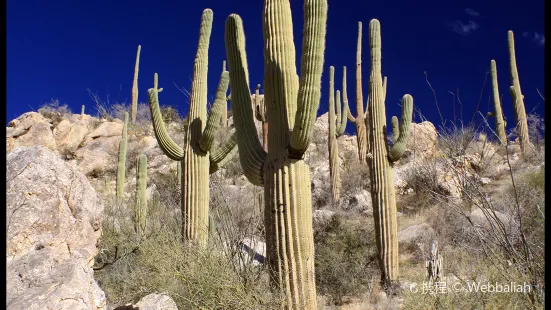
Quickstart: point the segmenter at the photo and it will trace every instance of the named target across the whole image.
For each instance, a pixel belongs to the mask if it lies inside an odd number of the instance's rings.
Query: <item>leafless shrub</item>
[[[60,105],[59,99],[52,99],[48,102],[44,103],[38,110],[38,114],[39,113],[46,118],[48,118],[51,120],[54,127],[61,122],[64,118],[69,116],[72,114],[70,110],[66,104]]]

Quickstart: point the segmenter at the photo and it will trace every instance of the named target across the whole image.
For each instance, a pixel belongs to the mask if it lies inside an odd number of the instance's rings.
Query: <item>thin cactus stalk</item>
[[[496,64],[495,60],[491,60],[491,68],[492,90],[494,106],[494,111],[491,115],[495,118],[496,133],[499,140],[499,144],[503,144],[503,145],[507,144],[507,140],[505,128],[505,123],[502,112],[498,86],[497,73]]]
[[[177,164],[177,173],[178,185],[181,185],[182,175],[182,170],[181,161],[178,161]]]
[[[362,23],[359,21],[358,26],[357,51],[356,56],[356,117],[353,116],[349,110],[347,114],[349,120],[355,124],[358,148],[358,155],[361,162],[366,163],[367,148],[368,144],[368,139],[366,125],[366,112],[364,112],[362,86],[362,67],[361,63],[362,43]],[[343,72],[343,101],[347,103],[348,101],[346,89],[346,66]]]
[[[81,112],[80,119],[82,120],[84,118],[85,112],[85,105],[82,105],[81,108]]]
[[[155,73],[154,87],[148,90],[149,101],[155,133],[160,147],[166,155],[172,159],[181,161],[181,177],[182,235],[183,239],[197,243],[202,246],[206,245],[208,238],[209,191],[209,174],[215,171],[212,167],[218,167],[236,152],[236,140],[234,136],[214,150],[214,135],[219,127],[223,110],[226,104],[226,94],[229,82],[229,73],[225,70],[221,75],[215,101],[207,119],[207,83],[208,51],[213,19],[213,11],[205,8],[202,15],[198,48],[195,60],[188,116],[189,123],[184,142],[183,148],[178,146],[169,136],[160,112],[158,94],[158,77]]]
[[[337,138],[343,134],[346,126],[347,117],[345,116],[348,108],[347,104],[344,105],[344,109],[341,114],[340,91],[336,90],[336,102],[335,104],[334,84],[334,67],[330,65],[329,82],[329,116],[328,120],[329,124],[329,137],[328,141],[329,159],[329,166],[332,188],[333,199],[335,202],[339,200],[340,196],[340,179],[338,147]],[[335,106],[336,104],[336,113],[335,110]]]
[[[264,39],[271,44],[264,44],[264,99],[269,117],[268,152],[264,151],[256,133],[252,112],[248,80],[248,68],[245,50],[245,39],[242,21],[238,15],[232,14],[227,18],[225,36],[227,57],[231,68],[230,76],[232,88],[232,110],[236,127],[240,159],[245,175],[252,184],[264,186],[265,203],[264,214],[267,249],[267,261],[271,271],[271,279],[274,286],[280,289],[284,298],[283,307],[287,309],[317,309],[314,263],[314,252],[310,176],[309,168],[303,158],[310,141],[319,104],[324,55],[327,14],[327,0],[306,0],[304,4],[304,25],[300,81],[297,77],[290,4],[288,0],[265,0],[263,19]]]
[[[147,225],[147,215],[148,211],[147,192],[146,193],[147,185],[147,156],[143,153],[138,156],[137,170],[136,177],[137,177],[136,184],[136,201],[135,220],[136,230],[139,235],[142,236],[144,235]]]
[[[262,142],[263,148],[267,153],[268,149],[268,129],[267,112],[265,103],[263,95],[260,95],[260,89],[261,85],[259,83],[256,87],[254,97],[254,104],[255,116],[258,121],[262,123],[262,135],[263,139]]]
[[[123,200],[124,192],[125,175],[126,165],[127,144],[128,136],[127,138],[128,122],[128,114],[126,111],[124,114],[124,123],[123,127],[122,136],[119,143],[118,164],[117,170],[116,189],[116,196],[119,201]]]
[[[138,96],[138,82],[139,62],[141,49],[141,45],[138,45],[138,46],[135,65],[133,83],[132,92],[131,111],[130,115],[131,123],[134,124],[136,123],[137,110]]]
[[[516,129],[520,144],[521,152],[525,153],[530,143],[529,138],[527,120],[524,103],[524,95],[522,95],[516,61],[514,41],[514,35],[512,31],[508,31],[508,43],[509,53],[511,86],[510,91],[513,101],[516,123]]]
[[[227,100],[224,108],[222,111],[221,121],[221,125],[223,128],[227,127],[228,121],[228,116],[227,111],[228,113],[227,104]],[[226,71],[226,62],[224,59],[223,64],[223,68],[222,72]]]
[[[413,98],[407,94],[402,98],[402,119],[400,124],[396,141],[389,150],[386,135],[386,118],[383,82],[381,72],[381,45],[380,22],[374,18],[370,23],[371,70],[369,84],[369,114],[370,128],[369,132],[370,150],[369,159],[371,182],[371,190],[379,263],[382,279],[385,285],[392,284],[397,278],[399,273],[398,258],[397,220],[394,181],[393,163],[403,156],[408,140],[413,108]],[[393,126],[398,126],[398,122],[393,122]]]

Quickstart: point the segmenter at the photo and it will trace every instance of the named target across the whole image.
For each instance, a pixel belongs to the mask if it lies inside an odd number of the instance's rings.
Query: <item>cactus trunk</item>
[[[370,22],[371,71],[369,83],[369,90],[368,119],[370,123],[369,138],[370,143],[369,148],[371,155],[369,160],[370,168],[372,202],[379,262],[383,282],[387,286],[397,279],[399,273],[398,258],[397,219],[394,181],[393,162],[399,159],[403,155],[409,136],[409,126],[411,122],[413,101],[410,95],[404,95],[402,102],[402,120],[396,141],[389,151],[386,136],[386,116],[384,100],[385,95],[381,71],[381,45],[380,22],[375,19]],[[399,125],[393,122],[394,126]]]
[[[340,173],[339,168],[340,168],[337,138],[343,134],[346,126],[347,119],[346,115],[348,110],[348,105],[345,101],[344,108],[341,113],[340,91],[336,90],[336,101],[335,103],[334,84],[334,67],[330,65],[329,84],[329,115],[328,119],[329,125],[329,136],[328,140],[329,160],[329,167],[331,180],[333,200],[336,202],[340,199]],[[335,110],[335,104],[336,106],[336,113]]]
[[[82,105],[81,108],[81,114],[80,119],[82,120],[84,118],[85,112],[85,105]]]
[[[147,216],[148,210],[147,203],[147,195],[146,191],[147,187],[147,156],[144,154],[140,154],[138,158],[137,169],[136,202],[136,221],[135,219],[136,229],[137,233],[142,237],[145,233],[147,222]]]
[[[522,93],[520,85],[518,72],[517,68],[513,32],[509,30],[508,35],[508,42],[510,66],[511,90],[516,121],[516,128],[522,154],[526,152],[530,142],[529,141],[527,120],[524,103],[524,96]]]
[[[126,164],[127,142],[128,115],[126,111],[124,114],[124,122],[121,140],[120,140],[119,144],[118,163],[117,169],[116,190],[116,197],[120,202],[123,198],[124,192],[125,174]]]
[[[133,124],[135,124],[136,120],[137,111],[138,91],[138,82],[139,62],[141,49],[141,45],[138,45],[137,54],[136,58],[134,74],[132,92],[131,111],[130,116],[132,125]]]
[[[505,145],[507,144],[507,139],[505,129],[505,123],[503,117],[500,100],[498,86],[497,73],[496,64],[495,60],[491,60],[491,68],[492,90],[494,106],[494,111],[493,115],[495,120],[496,132],[499,139],[499,143]]]
[[[357,52],[356,57],[356,113],[357,113],[355,121],[357,134],[358,152],[360,162],[366,163],[366,159],[368,143],[368,139],[365,118],[365,114],[363,105],[362,82],[362,67],[361,63],[362,43],[362,23],[359,21],[358,26]]]
[[[289,0],[265,0],[263,17],[263,29],[266,42],[264,52],[265,101],[269,124],[268,139],[268,154],[264,151],[255,130],[248,84],[248,69],[245,51],[245,40],[241,18],[233,13],[226,21],[226,50],[231,70],[230,75],[232,87],[232,109],[237,136],[241,163],[246,176],[253,184],[264,186],[265,204],[264,212],[267,248],[267,259],[271,272],[272,283],[284,294],[284,309],[317,309],[315,281],[310,176],[309,168],[302,158],[309,144],[319,103],[327,13],[327,0],[306,0],[304,6],[305,13],[302,62],[300,80],[297,78],[290,5]]]

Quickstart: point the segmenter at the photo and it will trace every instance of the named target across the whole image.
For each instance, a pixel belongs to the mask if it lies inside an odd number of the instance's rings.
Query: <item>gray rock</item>
[[[169,296],[165,294],[150,294],[140,299],[141,300],[135,305],[141,310],[178,310],[177,306],[174,300]]]
[[[34,112],[29,112],[23,114],[16,119],[11,121],[6,129],[6,149],[8,153],[18,147],[25,146],[32,146],[41,145],[55,151],[57,147],[52,130],[52,124],[50,124],[49,119],[44,118],[40,113]]]
[[[420,237],[433,235],[434,234],[434,230],[429,225],[425,223],[410,226],[405,229],[398,232],[398,241],[401,242],[410,242]]]
[[[328,210],[314,210],[313,213],[313,221],[314,225],[323,225],[328,223],[332,218],[335,214],[335,212]]]
[[[101,232],[101,216],[103,209],[103,204],[85,176],[62,160],[53,152],[42,146],[17,148],[7,156],[7,170],[6,225],[7,229],[6,258],[7,309],[106,309],[105,295],[94,280],[92,266]]]

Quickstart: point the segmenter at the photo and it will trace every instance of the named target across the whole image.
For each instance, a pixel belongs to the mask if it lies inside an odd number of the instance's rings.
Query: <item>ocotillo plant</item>
[[[511,83],[510,92],[513,100],[516,122],[516,129],[522,153],[525,153],[530,143],[529,141],[527,120],[524,103],[524,95],[522,95],[517,68],[515,51],[514,40],[514,36],[512,31],[508,31],[508,43],[510,66],[510,73]]]
[[[261,85],[259,83],[256,87],[254,97],[254,106],[255,116],[258,121],[262,123],[262,134],[263,138],[262,143],[263,148],[267,153],[268,149],[268,129],[267,112],[265,103],[263,95],[260,95],[260,89]]]
[[[122,136],[119,143],[118,164],[117,170],[116,189],[116,196],[119,201],[122,200],[124,193],[125,174],[126,164],[127,143],[128,137],[127,138],[128,120],[128,113],[124,111],[124,123],[123,127]]]
[[[137,54],[136,58],[134,74],[132,92],[131,111],[130,116],[132,125],[133,124],[135,124],[136,120],[137,111],[138,91],[138,82],[139,62],[141,47],[141,45],[138,45]]]
[[[506,124],[503,118],[499,94],[498,85],[496,64],[495,60],[491,60],[491,68],[492,90],[494,106],[494,112],[489,114],[489,116],[493,116],[495,120],[496,132],[500,144],[507,144],[507,139],[505,129]]]
[[[397,279],[399,273],[398,258],[397,221],[394,181],[393,163],[401,158],[405,150],[408,141],[413,108],[413,98],[408,94],[404,95],[402,102],[402,116],[398,136],[392,147],[388,148],[386,136],[386,116],[384,99],[383,82],[381,72],[381,43],[380,24],[378,20],[374,19],[369,24],[371,56],[371,70],[369,84],[369,101],[368,108],[370,126],[369,135],[370,142],[368,160],[370,167],[371,189],[372,201],[379,261],[383,282],[388,285]],[[398,125],[393,122],[393,126]]]
[[[328,120],[329,124],[329,137],[328,141],[329,159],[329,167],[332,186],[332,191],[333,199],[335,202],[339,200],[340,196],[340,183],[339,160],[337,138],[343,134],[346,126],[348,105],[345,102],[343,110],[341,114],[340,91],[337,90],[336,95],[336,114],[335,111],[334,76],[334,67],[330,65],[329,72],[329,99],[328,103],[329,107],[329,116]]]
[[[207,81],[208,53],[213,17],[213,11],[205,8],[202,15],[198,47],[194,65],[194,70],[188,115],[189,125],[185,136],[183,148],[177,145],[169,136],[162,118],[159,107],[157,74],[155,74],[154,87],[148,90],[149,101],[155,133],[160,147],[167,156],[174,160],[182,161],[182,173],[181,177],[182,195],[181,201],[182,209],[182,235],[185,240],[191,240],[203,246],[207,243],[208,235],[209,193],[209,174],[215,171],[237,152],[235,134],[215,150],[213,146],[214,135],[220,124],[222,111],[226,104],[226,93],[229,82],[229,75],[227,71],[222,73],[216,94],[216,98],[210,113],[207,119]]]
[[[264,186],[265,202],[265,222],[268,264],[271,270],[271,281],[285,296],[285,309],[317,309],[315,281],[310,174],[309,168],[303,158],[310,141],[316,118],[316,112],[319,106],[321,82],[323,67],[327,14],[327,0],[304,0],[304,30],[300,82],[296,74],[295,51],[290,1],[265,0],[263,16],[263,27],[265,43],[264,48],[264,98],[269,117],[268,152],[264,151],[257,135],[252,114],[245,44],[245,37],[241,18],[235,14],[230,15],[226,21],[225,37],[227,57],[231,69],[230,74],[232,89],[232,109],[237,136],[241,164],[245,175],[252,184]]]
[[[136,199],[135,220],[136,230],[139,235],[143,236],[147,225],[147,195],[146,191],[147,185],[147,155],[141,153],[138,158],[136,178]]]
[[[364,163],[366,162],[367,148],[368,145],[366,129],[366,123],[365,119],[366,115],[363,105],[362,82],[361,51],[362,53],[362,23],[358,22],[358,37],[357,41],[356,64],[356,117],[353,116],[350,111],[347,114],[349,120],[355,124],[358,148],[358,153],[360,161]],[[346,66],[343,73],[343,100],[345,104],[348,104],[348,100],[346,86]]]

